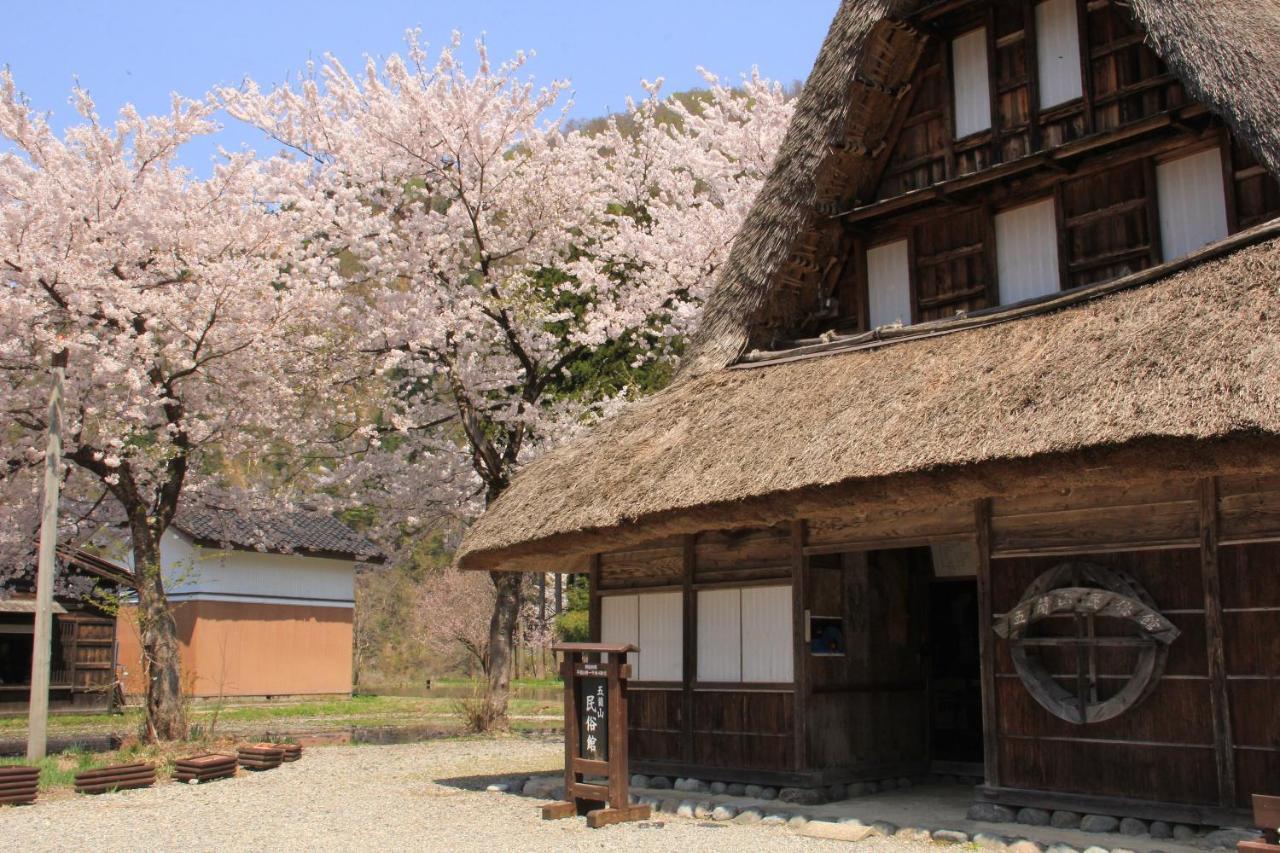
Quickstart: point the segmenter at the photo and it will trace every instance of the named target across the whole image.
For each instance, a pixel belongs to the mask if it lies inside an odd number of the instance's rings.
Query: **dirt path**
[[[260,774],[243,773],[235,778],[200,786],[169,783],[151,789],[88,797],[65,794],[25,807],[0,807],[0,836],[6,849],[25,850],[280,850],[584,851],[625,850],[698,852],[723,850],[778,851],[850,850],[850,844],[802,837],[780,827],[721,824],[662,816],[645,823],[589,831],[581,819],[541,822],[535,799],[475,789],[497,776],[521,776],[562,767],[563,747],[558,743],[515,738],[447,740],[396,746],[340,746],[309,749],[300,762]],[[859,844],[860,851],[892,850],[896,853],[921,853],[934,847],[876,838]]]

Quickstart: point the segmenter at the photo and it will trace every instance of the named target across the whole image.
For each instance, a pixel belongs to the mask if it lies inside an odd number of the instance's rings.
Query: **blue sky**
[[[264,84],[282,81],[302,68],[307,60],[331,51],[351,67],[366,54],[382,56],[403,50],[405,29],[418,26],[432,47],[444,43],[455,28],[469,40],[483,34],[494,59],[503,59],[520,49],[537,51],[528,69],[538,81],[570,78],[577,117],[589,117],[622,108],[626,95],[639,93],[639,80],[665,76],[668,92],[697,85],[699,64],[727,78],[757,66],[767,76],[789,83],[806,77],[839,0],[649,0],[643,3],[612,0],[369,0],[353,2],[277,0],[224,0],[214,3],[141,0],[46,0],[16,4],[6,13],[7,36],[0,45],[0,63],[10,66],[18,85],[39,111],[52,111],[55,127],[76,119],[67,97],[76,78],[94,96],[104,120],[129,101],[145,113],[166,111],[172,90],[196,97],[218,84],[237,84],[246,74]],[[247,144],[266,154],[274,146],[252,131],[229,123],[216,142],[231,148]],[[184,156],[185,163],[205,173],[216,143],[193,144]]]

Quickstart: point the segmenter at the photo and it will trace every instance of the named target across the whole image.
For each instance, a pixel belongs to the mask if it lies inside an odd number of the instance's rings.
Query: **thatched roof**
[[[910,77],[923,42],[903,20],[933,4],[916,0],[843,0],[796,106],[794,117],[769,176],[732,247],[681,370],[684,377],[722,368],[751,348],[768,345],[775,329],[801,319],[817,305],[818,294],[786,286],[787,270],[799,246],[820,244],[826,211],[825,184],[856,184],[869,168],[889,126],[895,94]],[[1274,174],[1280,174],[1280,123],[1274,119],[1280,104],[1280,3],[1241,0],[1130,0],[1131,13],[1149,34],[1149,42],[1196,99],[1224,119],[1236,134]]]
[[[1249,236],[1263,239],[1146,284],[1039,315],[871,348],[717,371],[692,378],[629,408],[575,443],[552,452],[529,466],[472,529],[464,543],[460,561],[467,567],[519,566],[522,559],[575,552],[596,532],[609,530],[615,544],[695,529],[723,509],[772,494],[861,482],[913,472],[957,470],[979,462],[1020,459],[1154,439],[1211,439],[1240,434],[1280,434],[1280,228],[1274,226]]]
[[[795,514],[797,495],[855,487],[918,474],[1095,448],[1124,448],[1146,441],[1195,441],[1241,435],[1280,435],[1280,340],[1276,284],[1280,278],[1280,237],[1274,229],[1236,239],[1195,260],[1053,303],[1052,313],[1016,311],[919,328],[897,342],[861,341],[856,348],[730,368],[753,348],[767,348],[781,328],[794,327],[818,301],[810,276],[814,258],[830,253],[830,215],[851,191],[861,193],[927,38],[909,19],[934,4],[920,0],[845,0],[835,16],[773,167],[722,269],[676,384],[529,466],[469,532],[459,555],[465,568],[569,566],[571,555],[739,521],[750,506],[754,523],[773,523]],[[1280,173],[1280,4],[1241,0],[1130,0],[1129,7],[1154,48],[1198,100],[1222,118],[1273,174]]]

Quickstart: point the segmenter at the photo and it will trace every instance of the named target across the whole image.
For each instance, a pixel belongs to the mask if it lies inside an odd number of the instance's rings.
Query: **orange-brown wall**
[[[173,606],[179,634],[184,692],[197,697],[350,693],[352,686],[353,609],[345,608],[233,602],[187,601]],[[144,692],[141,649],[134,610],[128,608],[120,613],[118,633],[119,654],[126,694],[136,695]]]

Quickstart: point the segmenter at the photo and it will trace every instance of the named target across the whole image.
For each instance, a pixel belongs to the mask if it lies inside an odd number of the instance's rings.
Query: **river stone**
[[[778,799],[778,789],[771,787],[766,787],[761,790],[759,796],[760,798],[768,801]]]
[[[1164,821],[1156,820],[1150,823],[1149,828],[1149,833],[1152,839],[1167,839],[1172,837],[1172,828],[1170,824]]]
[[[818,805],[824,803],[824,798],[818,790],[809,788],[783,787],[777,794],[777,799],[783,802],[801,805]]]
[[[711,817],[714,810],[714,805],[706,801],[698,801],[694,807],[694,817],[702,819]]]
[[[563,785],[559,785],[551,789],[548,796],[552,799],[561,801],[565,799],[565,790]]]
[[[1044,826],[1049,825],[1051,818],[1050,812],[1046,810],[1035,808],[1020,808],[1016,816],[1017,823],[1034,826]]]
[[[1203,845],[1212,848],[1228,848],[1234,851],[1240,841],[1256,841],[1261,839],[1261,833],[1257,831],[1239,828],[1222,828],[1209,833],[1203,839]]]
[[[1011,823],[1016,821],[1016,813],[1008,807],[991,803],[977,803],[968,808],[967,819],[975,821]]]
[[[727,795],[740,797],[746,795],[746,786],[740,783],[731,783],[726,786],[725,792]]]
[[[719,804],[711,812],[712,819],[718,821],[727,821],[732,820],[738,815],[738,811],[735,806],[728,804]]]
[[[927,843],[931,841],[931,833],[927,830],[915,827],[902,827],[895,832],[893,837],[908,841],[914,841]]]
[[[659,811],[670,814],[677,814],[681,802],[675,798],[668,798],[661,801],[659,807]]]
[[[984,832],[977,832],[972,839],[972,843],[976,846],[983,849],[998,851],[1005,851],[1009,843],[1009,839],[1003,836],[997,834]]]
[[[1069,845],[1057,843],[1052,845],[1047,849],[1046,853],[1082,853],[1079,850]]]
[[[1052,813],[1050,823],[1054,828],[1073,829],[1079,828],[1082,820],[1082,814],[1073,811],[1057,810]]]
[[[1195,829],[1189,825],[1181,824],[1176,824],[1173,828],[1173,839],[1180,841],[1188,841],[1194,839],[1197,834]]]
[[[660,776],[654,776],[649,779],[648,788],[661,790],[672,789],[672,782],[668,777]]]
[[[695,778],[686,778],[682,779],[677,779],[674,786],[676,790],[687,792],[702,793],[709,792],[710,787],[707,783]]]
[[[762,826],[782,826],[788,824],[788,819],[786,816],[778,814],[770,814],[762,818],[760,822]]]
[[[970,841],[968,834],[960,831],[943,829],[934,831],[932,834],[933,841],[939,844],[966,844]]]
[[[511,787],[510,783],[496,783],[488,785],[485,789],[487,792],[506,793],[510,791]]]
[[[736,816],[732,818],[735,823],[739,824],[750,825],[760,823],[764,818],[763,814],[759,809],[753,808],[748,808],[739,812]]]
[[[878,820],[872,822],[870,826],[872,834],[885,837],[892,837],[898,832],[899,828],[896,824],[886,821]]]
[[[1085,849],[1084,853],[1110,853],[1110,851],[1106,848],[1098,846],[1090,846]]]
[[[1108,833],[1115,832],[1119,827],[1120,823],[1115,817],[1100,815],[1085,815],[1081,822],[1081,829],[1086,832],[1097,833]]]
[[[1112,848],[1110,853],[1136,853],[1136,851],[1126,848]]]
[[[1148,826],[1145,821],[1131,817],[1125,817],[1120,822],[1119,829],[1122,834],[1128,836],[1138,836],[1147,834],[1148,830]]]
[[[537,796],[542,787],[540,780],[534,779],[529,779],[522,787],[521,792],[523,795],[532,797]]]
[[[800,829],[809,823],[809,818],[805,815],[801,814],[791,815],[787,822],[788,827],[792,829]]]
[[[1006,849],[1007,853],[1043,853],[1043,847],[1039,844],[1031,840],[1021,838],[1015,840],[1007,845]]]
[[[847,796],[851,798],[863,796],[875,793],[877,789],[873,783],[863,782],[857,782],[847,785]]]
[[[718,782],[712,782],[709,787],[710,793],[717,795],[724,794],[728,787],[726,783],[717,781]]]
[[[829,786],[825,792],[826,799],[830,801],[840,801],[846,798],[847,792],[847,786],[840,784]],[[816,792],[821,794],[823,792]],[[781,791],[780,796],[781,799]]]
[[[808,837],[849,841],[860,841],[872,834],[872,828],[863,826],[815,820],[810,821],[799,829],[799,834]]]
[[[744,795],[750,798],[756,799],[760,798],[763,788],[761,785],[749,784],[745,786]]]
[[[630,787],[635,788],[648,788],[649,786],[650,780],[648,776],[641,774],[633,774],[630,779]]]

